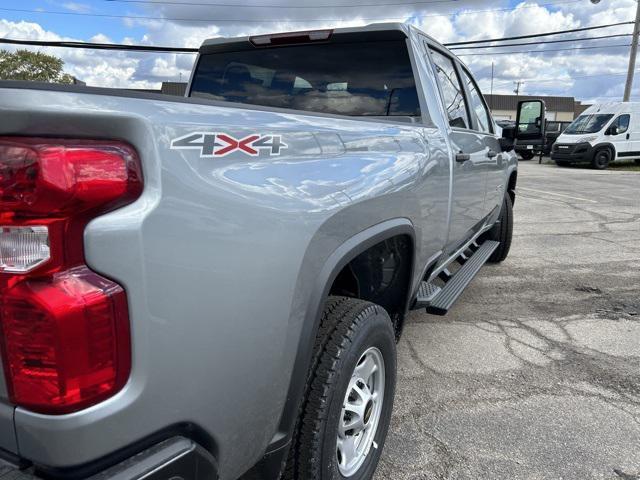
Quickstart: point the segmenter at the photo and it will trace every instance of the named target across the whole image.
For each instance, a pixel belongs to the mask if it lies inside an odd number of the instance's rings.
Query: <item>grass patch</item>
[[[609,168],[613,170],[622,171],[635,171],[640,172],[640,164],[636,164],[636,163],[632,161],[630,162],[626,162],[622,163],[616,162],[609,165]]]

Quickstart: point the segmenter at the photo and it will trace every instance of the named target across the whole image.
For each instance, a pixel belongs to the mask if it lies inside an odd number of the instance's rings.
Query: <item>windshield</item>
[[[594,114],[592,115],[581,115],[568,126],[564,132],[566,134],[581,134],[594,133],[598,132],[612,119],[613,115],[611,114]]]
[[[412,68],[405,41],[377,41],[379,42],[305,45],[214,53],[202,55],[195,72],[190,96],[249,104],[354,116],[420,116],[420,108]]]

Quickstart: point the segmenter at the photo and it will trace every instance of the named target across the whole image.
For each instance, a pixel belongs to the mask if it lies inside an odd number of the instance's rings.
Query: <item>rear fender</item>
[[[270,480],[279,478],[286,461],[289,448],[299,413],[300,404],[303,399],[308,373],[312,358],[314,345],[325,301],[332,285],[340,271],[350,262],[364,251],[385,240],[398,235],[408,235],[415,246],[415,232],[412,224],[407,218],[396,218],[373,226],[355,235],[338,247],[325,262],[321,269],[307,305],[304,322],[300,336],[286,402],[284,406],[278,430],[262,460],[251,471],[251,476],[246,478]],[[408,310],[410,298],[410,289],[408,288],[406,306]]]

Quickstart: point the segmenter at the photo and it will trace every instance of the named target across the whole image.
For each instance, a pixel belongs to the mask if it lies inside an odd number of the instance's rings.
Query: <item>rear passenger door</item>
[[[483,136],[474,131],[466,96],[459,70],[454,59],[446,53],[431,45],[427,45],[438,82],[442,101],[451,129],[450,135],[453,151],[453,184],[450,228],[447,249],[449,253],[473,235],[477,230],[481,221],[485,215],[484,203],[487,167],[486,145]]]
[[[484,161],[486,165],[486,188],[484,204],[484,214],[487,215],[502,206],[506,176],[506,164],[503,160],[503,155],[499,140],[494,131],[494,124],[486,103],[475,81],[466,68],[460,65],[463,81],[465,85],[470,109],[472,129],[481,138],[484,145]]]

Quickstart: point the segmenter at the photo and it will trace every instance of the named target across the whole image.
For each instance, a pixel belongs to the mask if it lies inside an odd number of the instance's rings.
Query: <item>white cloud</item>
[[[62,4],[64,8],[73,12],[84,13],[90,12],[92,10],[90,6],[89,5],[73,2],[67,2]]]
[[[140,78],[137,73],[141,60],[139,55],[133,55],[123,52],[95,51],[80,49],[69,49],[46,47],[34,47],[33,49],[60,57],[65,63],[65,71],[78,78],[90,85],[124,88],[159,88],[159,79],[155,80],[151,78]],[[58,41],[63,40],[82,40],[62,36],[50,31],[45,30],[37,23],[24,21],[16,22],[0,19],[0,37],[34,40]],[[100,42],[112,42],[107,36],[97,33],[89,41]],[[10,50],[15,50],[23,47],[4,45],[3,48]]]

